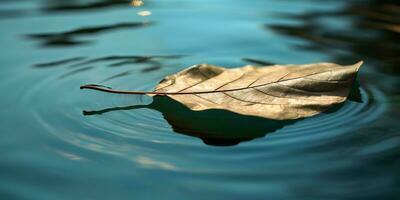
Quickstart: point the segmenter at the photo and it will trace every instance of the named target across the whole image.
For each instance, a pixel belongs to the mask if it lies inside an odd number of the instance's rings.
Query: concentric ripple
[[[120,95],[106,94],[89,91],[80,91],[78,88],[81,83],[76,79],[82,76],[88,76],[82,73],[61,81],[51,76],[36,82],[31,88],[29,92],[24,95],[21,101],[27,105],[31,102],[37,102],[37,107],[32,113],[40,126],[50,135],[65,143],[84,149],[108,155],[118,156],[124,159],[134,160],[138,163],[145,163],[166,170],[184,170],[185,167],[179,167],[175,164],[182,162],[183,158],[173,156],[174,154],[189,155],[196,158],[189,161],[196,167],[191,167],[190,172],[200,172],[204,170],[201,166],[214,162],[219,163],[225,161],[220,159],[219,155],[224,148],[216,148],[220,150],[215,152],[215,148],[206,145],[198,138],[175,133],[160,112],[145,107],[152,102],[152,97],[132,95]],[[290,124],[278,130],[263,137],[241,143],[237,146],[228,147],[224,149],[232,149],[232,153],[224,154],[228,159],[232,155],[238,160],[259,159],[259,156],[277,159],[286,152],[297,151],[305,148],[302,144],[307,143],[309,148],[323,141],[340,137],[358,129],[381,116],[385,109],[384,96],[377,88],[365,84],[361,89],[362,103],[348,101],[338,110],[332,113],[325,113]],[[116,88],[126,88],[129,81],[132,90],[150,90],[160,77],[155,75],[147,77],[149,78],[134,79],[128,76],[110,84]],[[102,110],[108,108],[122,108],[96,115],[84,115],[83,110]],[[151,157],[155,157],[162,153],[169,156],[162,161],[145,160]],[[228,173],[230,169],[223,169],[222,163],[220,168],[208,169],[208,172],[223,170]],[[240,149],[239,153],[234,150]]]
[[[397,199],[399,192],[399,155],[400,149],[399,130],[399,64],[398,31],[390,25],[398,24],[396,16],[399,7],[395,2],[359,1],[157,1],[144,1],[143,7],[130,7],[128,1],[101,0],[47,1],[1,1],[0,21],[2,28],[1,42],[4,49],[0,58],[1,124],[0,144],[2,156],[0,163],[0,199],[255,199]],[[358,76],[361,84],[362,103],[348,101],[335,111],[288,123],[272,123],[268,120],[227,114],[225,119],[202,112],[176,112],[172,104],[159,104],[149,96],[117,95],[78,89],[84,84],[99,84],[127,90],[151,90],[164,76],[175,73],[194,64],[207,63],[220,66],[267,65],[279,63],[312,63],[329,61],[342,64],[353,64],[361,59],[366,61]],[[222,133],[224,143],[213,135],[201,136],[206,131]],[[138,15],[142,10],[152,14],[147,16]]]

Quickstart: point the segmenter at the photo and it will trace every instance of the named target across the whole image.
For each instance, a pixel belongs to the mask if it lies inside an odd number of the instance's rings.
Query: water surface
[[[399,95],[400,53],[399,42],[400,5],[394,1],[366,0],[362,1],[274,0],[235,1],[231,0],[149,0],[140,8],[129,7],[129,1],[109,0],[84,0],[68,1],[23,0],[17,1],[0,1],[0,40],[2,47],[0,59],[1,124],[0,135],[0,199],[273,199],[399,199],[400,178]],[[296,64],[326,62],[352,64],[363,59],[365,63],[359,74],[361,101],[348,101],[340,108],[307,119],[285,123],[275,123],[257,118],[239,116],[231,113],[213,113],[193,113],[179,106],[162,100],[155,102],[149,97],[105,94],[78,90],[81,84],[94,83],[130,90],[150,90],[164,77],[194,64],[205,63],[235,68],[243,65]],[[170,118],[171,110],[180,112],[179,124]],[[211,130],[221,135],[219,140],[206,135]],[[151,11],[151,16],[140,16],[140,11]]]

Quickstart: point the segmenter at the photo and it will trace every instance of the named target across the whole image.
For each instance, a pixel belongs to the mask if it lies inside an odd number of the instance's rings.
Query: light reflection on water
[[[0,82],[2,110],[0,114],[1,129],[0,140],[0,196],[5,199],[178,199],[263,199],[267,197],[274,199],[358,199],[395,198],[399,193],[399,139],[398,67],[399,61],[398,3],[389,1],[295,1],[199,1],[145,1],[143,6],[136,8],[130,6],[128,1],[106,0],[84,1],[25,1],[2,1],[0,5],[0,42],[6,49],[1,56]],[[152,102],[150,97],[101,94],[78,90],[81,84],[96,83],[134,90],[150,90],[166,75],[174,73],[194,64],[203,63],[232,67],[248,64],[263,65],[278,63],[311,63],[325,61],[347,64],[353,63],[361,59],[366,62],[359,75],[362,103],[348,101],[334,112],[286,124],[273,124],[262,120],[225,114],[226,123],[213,124],[208,116],[216,113],[192,113],[178,107],[162,107],[162,101]],[[180,110],[183,123],[177,124],[169,118],[171,111]],[[218,140],[203,136],[210,128],[220,133]],[[142,16],[137,14],[148,10],[152,15]],[[201,120],[210,124],[203,129]]]

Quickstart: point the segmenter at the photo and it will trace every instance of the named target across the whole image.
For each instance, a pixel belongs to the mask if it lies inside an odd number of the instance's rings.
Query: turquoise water
[[[149,0],[140,8],[129,7],[129,1],[105,0],[47,1],[22,0],[18,1],[0,1],[0,40],[2,52],[0,58],[1,125],[0,132],[0,199],[10,200],[17,199],[294,199],[395,199],[400,197],[400,178],[399,87],[400,61],[399,4],[393,1],[254,0],[250,1],[218,0]],[[150,90],[164,77],[194,64],[205,63],[230,67],[246,65],[291,64],[334,62],[341,64],[352,64],[360,60],[365,60],[359,75],[361,102],[349,101],[336,110],[295,122],[275,123],[257,118],[240,116],[230,113],[193,113],[173,103],[142,96],[116,95],[79,90],[80,84],[95,83],[128,90]],[[209,139],[210,132],[220,135],[221,140]],[[137,15],[142,11],[151,11],[149,16]]]

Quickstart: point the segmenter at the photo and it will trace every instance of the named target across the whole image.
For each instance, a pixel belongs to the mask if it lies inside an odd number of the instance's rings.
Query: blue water
[[[129,7],[129,1],[95,0],[58,1],[34,0],[0,1],[0,96],[0,200],[26,199],[51,200],[58,199],[159,199],[400,199],[400,124],[399,87],[400,45],[400,5],[394,1],[366,0],[362,1],[282,0],[253,0],[249,1],[229,0],[150,0],[140,7]],[[177,123],[170,119],[171,111],[158,107],[151,97],[108,94],[79,90],[80,85],[91,83],[101,84],[128,90],[151,90],[164,77],[194,64],[205,63],[229,67],[236,67],[245,65],[294,64],[329,62],[352,64],[360,60],[365,62],[358,76],[361,96],[359,102],[349,101],[336,110],[299,121],[277,125],[264,120],[242,117],[226,113],[219,120],[224,123],[217,124],[212,113],[193,113],[178,107],[168,109],[179,110],[181,123]],[[207,139],[208,127],[218,128],[222,142]],[[139,11],[151,11],[149,16],[138,16]]]

